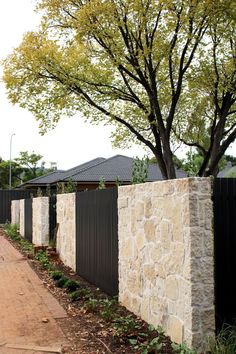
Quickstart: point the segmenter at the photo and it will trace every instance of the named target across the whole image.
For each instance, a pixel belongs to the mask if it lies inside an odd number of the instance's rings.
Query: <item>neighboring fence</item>
[[[11,222],[11,201],[14,200],[29,198],[32,192],[32,191],[21,190],[17,190],[13,189],[15,190],[0,190],[0,224],[2,224],[6,222],[7,221]]]
[[[110,295],[118,295],[118,232],[117,199],[117,188],[111,188],[107,189],[76,193],[76,270],[78,274],[97,286]]]
[[[215,247],[215,296],[216,318],[216,324],[218,331],[222,327],[223,323],[234,324],[236,317],[236,290],[235,286],[236,276],[236,179],[232,178],[214,179],[213,193],[214,211],[214,225]]]
[[[32,242],[32,198],[28,199],[25,199],[24,202],[24,237],[30,242]]]

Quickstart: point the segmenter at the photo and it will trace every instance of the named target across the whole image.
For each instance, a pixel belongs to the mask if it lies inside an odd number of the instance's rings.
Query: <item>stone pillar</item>
[[[76,267],[76,208],[75,204],[76,198],[76,193],[69,193],[67,194],[63,194],[57,195],[57,222],[59,226],[57,234],[57,250],[63,263],[71,268],[75,271]]]
[[[12,224],[16,224],[19,225],[20,223],[20,200],[12,200],[11,203],[11,222]]]
[[[49,243],[49,198],[47,197],[36,197],[38,198],[33,198],[32,211],[33,216],[32,229],[33,230],[32,235],[32,243],[38,246],[47,246]]]
[[[20,208],[20,235],[23,237],[25,237],[25,201],[26,200],[23,199],[19,200]]]
[[[119,230],[119,301],[131,311],[154,326],[160,325],[173,340],[178,343],[186,341],[188,345],[201,350],[205,349],[207,337],[214,335],[215,326],[214,313],[213,234],[212,226],[213,212],[211,197],[211,178],[191,178],[158,182],[132,186],[119,187],[118,196]]]

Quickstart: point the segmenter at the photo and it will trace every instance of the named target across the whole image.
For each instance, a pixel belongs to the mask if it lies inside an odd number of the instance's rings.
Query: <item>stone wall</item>
[[[23,237],[25,237],[25,201],[26,200],[22,199],[20,201],[19,199],[20,207],[20,223],[19,221],[20,227],[20,235]]]
[[[118,200],[119,220],[119,301],[130,310],[154,326],[160,325],[175,342],[179,343],[186,341],[188,345],[203,350],[207,336],[214,335],[215,324],[214,317],[214,287],[213,264],[213,241],[212,220],[213,216],[211,196],[211,179],[205,178],[184,179],[158,182],[139,185],[120,187]]]
[[[76,269],[76,235],[75,204],[75,193],[70,193],[68,194],[63,194],[57,195],[57,222],[59,226],[57,234],[57,250],[59,254],[61,259],[64,263],[64,264],[68,266],[74,270]]]
[[[12,224],[16,224],[19,225],[20,223],[20,200],[12,200],[11,203],[11,222]]]
[[[38,198],[33,198],[32,209],[32,243],[38,246],[47,245],[49,244],[49,198],[47,197],[36,197]]]

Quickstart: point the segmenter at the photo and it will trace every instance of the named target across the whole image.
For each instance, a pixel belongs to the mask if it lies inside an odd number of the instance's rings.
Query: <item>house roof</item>
[[[25,182],[26,183],[21,184],[20,187],[22,186],[29,185],[44,185],[56,183],[65,179],[66,178],[70,179],[69,178],[75,174],[85,170],[105,160],[105,158],[103,158],[99,157],[82,164],[74,167],[68,170],[57,170],[39,177],[33,179]]]
[[[91,168],[91,167],[95,166],[100,163],[106,160],[105,158],[99,157],[77,166],[68,170],[64,171],[64,173],[60,175],[61,179],[62,180],[66,180],[71,177],[86,170]]]
[[[82,171],[80,171],[72,176],[70,176],[73,181],[78,183],[81,182],[98,182],[102,178],[104,178],[105,182],[113,182],[117,180],[117,178],[122,182],[130,182],[132,179],[133,162],[133,158],[121,155],[117,155],[104,160],[92,167]],[[147,181],[154,181],[163,179],[160,171],[156,164],[151,164],[149,165]],[[185,177],[185,174],[181,171],[177,171],[178,178]],[[64,181],[68,181],[68,178],[65,178]]]
[[[58,170],[51,172],[47,174],[37,177],[31,180],[27,181],[24,183],[20,185],[20,187],[28,184],[37,185],[45,184],[49,184],[54,183],[58,181],[59,178],[60,180],[60,175],[63,174],[64,170]]]
[[[98,183],[102,177],[106,183],[115,182],[118,178],[121,183],[131,183],[132,178],[133,163],[134,159],[126,156],[120,155],[116,155],[107,159],[100,157],[94,159],[70,169],[65,171],[61,170],[55,171],[43,176],[34,179],[26,182],[20,186],[30,185],[32,186],[54,184],[58,182],[71,180],[78,183]],[[148,168],[148,174],[147,181],[155,181],[163,179],[160,171],[157,164],[150,164]],[[185,177],[185,173],[177,169],[177,177],[180,178]]]

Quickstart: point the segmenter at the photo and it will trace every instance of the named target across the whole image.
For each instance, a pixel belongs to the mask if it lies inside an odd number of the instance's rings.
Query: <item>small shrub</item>
[[[99,300],[94,298],[89,298],[89,299],[85,301],[83,306],[84,310],[86,310],[88,312],[93,312],[93,313],[97,312],[99,304]]]
[[[64,287],[68,289],[67,290],[70,292],[73,292],[78,289],[80,285],[79,282],[69,279],[65,284]]]
[[[19,241],[21,238],[21,237],[18,232],[18,225],[16,224],[11,224],[7,223],[6,225],[5,223],[4,230],[9,237],[13,240],[19,242]]]
[[[131,333],[140,329],[140,325],[136,322],[132,315],[129,315],[125,317],[121,316],[116,316],[114,319],[114,327],[118,336],[120,335],[127,334]]]
[[[117,299],[113,298],[114,299],[104,299],[100,300],[101,308],[102,306],[101,315],[104,320],[109,321],[113,319],[115,311],[116,311],[117,305]]]
[[[63,276],[55,282],[55,285],[60,288],[63,288],[68,280],[69,280],[67,277]]]
[[[35,255],[35,259],[39,261],[39,262],[44,268],[49,269],[52,267],[52,266],[45,251],[41,250]]]
[[[175,354],[197,354],[197,353],[194,349],[190,349],[184,341],[182,344],[178,344],[174,343],[171,344],[173,350]]]
[[[63,273],[59,271],[53,271],[52,273],[51,271],[51,276],[54,281],[55,279],[55,281],[60,279],[61,277],[62,279]]]

